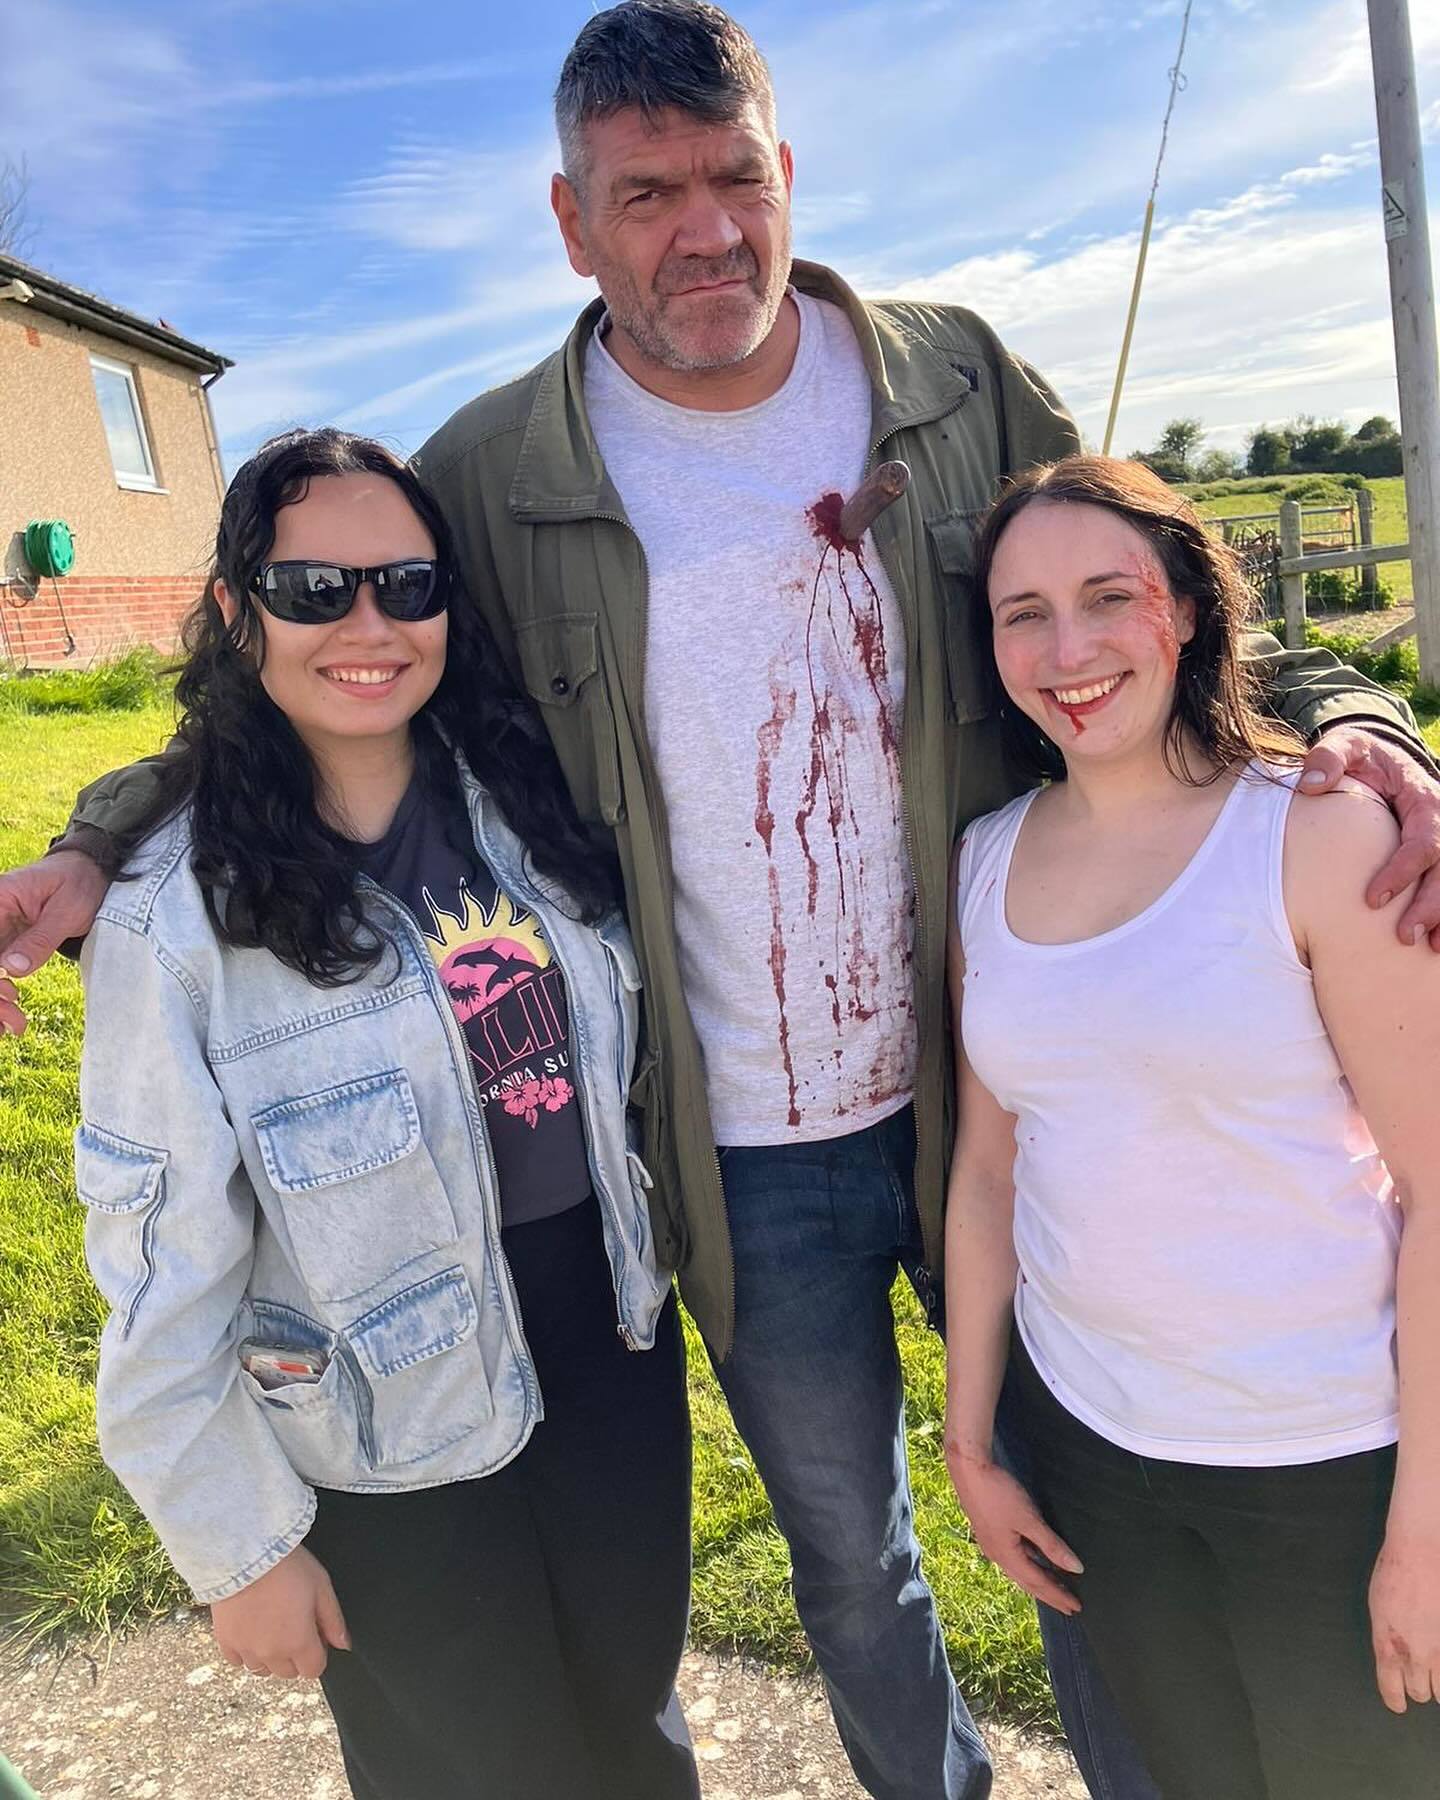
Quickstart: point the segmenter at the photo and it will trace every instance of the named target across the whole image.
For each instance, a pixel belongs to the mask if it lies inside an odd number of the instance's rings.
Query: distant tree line
[[[1250,433],[1245,454],[1217,449],[1202,449],[1207,430],[1200,418],[1175,418],[1166,423],[1152,449],[1132,451],[1132,460],[1143,462],[1168,481],[1208,483],[1247,476],[1320,473],[1344,473],[1378,477],[1402,474],[1401,442],[1394,422],[1381,415],[1372,416],[1352,433],[1343,423],[1301,415],[1279,427],[1264,425]]]

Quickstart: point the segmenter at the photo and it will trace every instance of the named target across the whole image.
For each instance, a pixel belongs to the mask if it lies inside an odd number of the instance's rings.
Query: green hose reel
[[[27,524],[24,535],[24,548],[27,561],[38,574],[54,577],[67,575],[74,566],[74,538],[69,526],[60,520],[36,521]]]

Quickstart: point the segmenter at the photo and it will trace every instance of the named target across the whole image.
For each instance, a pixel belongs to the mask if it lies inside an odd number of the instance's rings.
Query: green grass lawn
[[[1374,542],[1378,545],[1408,542],[1406,506],[1403,477],[1371,479],[1368,484],[1375,498]],[[1282,496],[1278,494],[1226,494],[1197,503],[1202,514],[1217,518],[1272,512],[1277,514]],[[1409,604],[1413,596],[1411,564],[1407,561],[1377,565],[1381,580],[1390,588],[1398,603]],[[1348,492],[1337,491],[1337,502],[1353,498]],[[1315,520],[1316,526],[1340,522],[1336,520]],[[1306,502],[1301,505],[1326,505],[1328,501]]]
[[[74,969],[62,963],[45,967],[23,987],[33,1024],[23,1040],[0,1039],[0,1412],[0,1591],[37,1625],[113,1625],[161,1610],[184,1596],[143,1521],[100,1464],[93,1443],[92,1382],[102,1311],[82,1264],[82,1218],[69,1167],[81,1019],[81,992]],[[909,1384],[912,1463],[920,1532],[957,1674],[972,1700],[1020,1719],[1049,1717],[1049,1700],[1032,1612],[1026,1600],[979,1560],[949,1493],[942,1452],[943,1365],[939,1341],[923,1330],[915,1304],[897,1290],[902,1349]],[[807,1653],[789,1595],[787,1556],[749,1458],[736,1435],[694,1332],[689,1343],[696,1439],[694,1642],[704,1647],[737,1648],[783,1668],[803,1666]],[[156,706],[132,713],[0,717],[0,867],[36,855],[66,816],[75,789],[103,771],[158,747],[167,733],[168,712]]]
[[[102,1311],[83,1267],[81,1214],[69,1168],[81,1019],[80,987],[73,967],[56,962],[24,984],[32,1025],[23,1040],[0,1039],[0,1413],[0,1593],[28,1628],[112,1625],[156,1613],[184,1596],[144,1522],[100,1464],[94,1447],[92,1385]],[[980,1560],[949,1494],[942,1452],[943,1362],[939,1341],[924,1330],[908,1293],[896,1290],[900,1340],[909,1393],[910,1450],[919,1529],[957,1675],[972,1701],[1019,1719],[1049,1718],[1050,1704],[1030,1605]],[[748,1456],[733,1430],[698,1339],[690,1332],[689,1349],[696,1436],[694,1640],[699,1646],[740,1649],[779,1667],[801,1667],[808,1653],[790,1600],[786,1553]],[[167,733],[168,711],[154,705],[134,713],[0,717],[0,868],[29,859],[61,824],[76,788],[102,771],[158,747]],[[1440,713],[1428,721],[1428,740],[1440,752]]]

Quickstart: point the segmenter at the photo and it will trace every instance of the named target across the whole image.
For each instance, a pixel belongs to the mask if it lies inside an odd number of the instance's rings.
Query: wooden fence
[[[1285,498],[1280,507],[1279,554],[1275,567],[1281,591],[1285,642],[1289,648],[1303,648],[1305,641],[1306,617],[1305,576],[1311,572],[1361,568],[1363,586],[1375,588],[1375,566],[1381,562],[1410,560],[1410,544],[1376,546],[1373,542],[1373,498],[1362,489],[1357,497],[1360,503],[1361,543],[1334,551],[1306,552],[1301,503],[1295,499]],[[1387,630],[1370,641],[1371,650],[1380,650],[1415,634],[1416,624],[1413,618]]]

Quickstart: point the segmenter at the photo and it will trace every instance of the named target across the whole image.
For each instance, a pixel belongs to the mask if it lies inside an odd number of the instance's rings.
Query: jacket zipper
[[[569,1028],[567,1038],[577,1077],[576,1089],[585,1125],[587,1160],[597,1201],[607,1211],[617,1245],[629,1243],[617,1202],[601,1176],[594,1151],[595,1135],[593,1112],[585,1075],[589,1065],[589,1050],[579,1010],[573,1001],[576,991],[555,933],[547,933],[547,941],[566,985]],[[623,1247],[619,1253],[618,1266],[607,1245],[607,1260],[610,1264],[617,1311],[617,1332],[628,1350],[639,1350],[639,1343],[627,1318],[624,1291],[626,1273]],[[527,900],[533,907],[545,905],[542,897],[522,871],[510,876],[504,890]],[[605,958],[613,992],[616,979],[611,952],[600,942],[599,951]],[[621,1083],[622,1106],[625,1089]],[[481,851],[492,861],[488,851]]]
[[[578,1078],[577,1089],[586,1128],[587,1159],[597,1200],[608,1212],[617,1245],[624,1245],[627,1241],[616,1200],[601,1176],[594,1150],[595,1135],[592,1110],[585,1079],[589,1058],[589,1052],[578,1009],[572,1002],[575,991],[557,944],[551,937],[550,947],[566,983],[567,995],[572,1001],[567,1007],[569,1022],[569,1043]],[[628,1350],[639,1350],[638,1342],[625,1314],[627,1309],[623,1296],[625,1281],[625,1260],[623,1247],[618,1253],[618,1260],[610,1256],[607,1244],[607,1259],[610,1263],[617,1310],[617,1332]],[[610,952],[601,944],[601,952],[610,963]],[[612,991],[615,977],[611,970]],[[628,1156],[626,1170],[628,1180]]]
[[[622,1107],[627,1105],[630,1071],[634,1063],[636,1044],[632,1041],[630,1058],[626,1059],[624,1024],[627,991],[617,967],[617,960],[607,948],[606,954],[612,1001],[621,1026],[617,1040],[616,1076]],[[627,1121],[624,1131],[623,1153],[625,1158],[627,1177],[633,1184],[634,1174],[632,1163],[644,1177],[643,1186],[647,1192],[654,1186],[653,1178],[641,1159],[629,1146]],[[622,1317],[618,1330],[628,1349],[639,1348],[633,1333]],[[638,1207],[633,1246],[638,1260],[643,1258],[643,1228],[638,1224]]]
[[[913,969],[920,972],[925,966],[922,949],[928,946],[927,925],[906,772],[906,746],[912,739],[907,723],[902,732],[900,782],[902,823],[915,903],[915,917]],[[921,1297],[928,1324],[932,1324],[933,1276],[929,1246],[925,1244],[924,1218],[921,1214],[916,1179],[920,1150],[920,1106],[916,1105],[916,1164],[911,1173],[917,1217],[921,1227],[924,1293]],[[881,448],[904,430],[931,425],[959,410],[968,398],[968,393],[957,395],[954,404],[890,428],[871,444],[865,473],[875,468]],[[883,546],[877,542],[876,548],[898,603],[901,590],[885,557]],[[907,628],[907,692],[915,652]],[[920,1008],[925,1002],[911,981],[917,1005],[917,1062],[918,1066]]]
[[[498,1200],[498,1176],[479,1114],[479,1104],[469,1066],[469,1057],[448,996],[440,991],[440,982],[417,922],[404,904],[368,877],[360,876],[361,883],[374,889],[395,914],[418,964],[433,1006],[439,1013],[468,1124],[474,1162],[497,1269],[501,1294],[511,1341],[520,1351],[531,1424],[543,1416],[543,1405],[510,1268],[503,1249]]]

